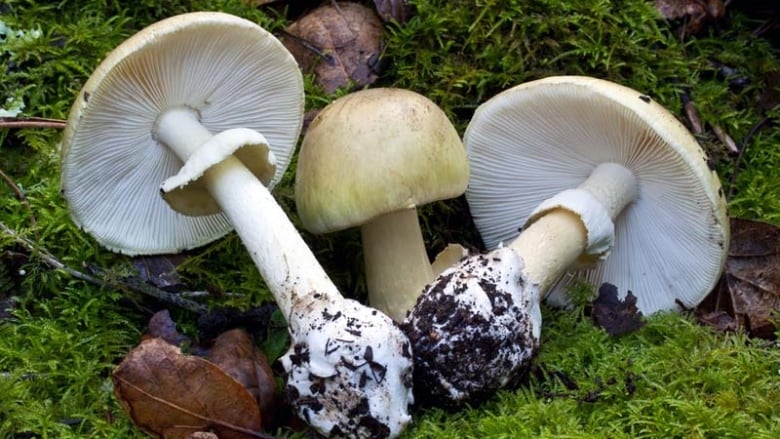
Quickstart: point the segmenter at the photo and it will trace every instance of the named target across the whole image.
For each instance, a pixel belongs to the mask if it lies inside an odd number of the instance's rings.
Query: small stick
[[[63,129],[66,125],[66,121],[62,120],[36,117],[0,117],[0,128],[48,128]],[[0,176],[12,189],[25,206],[30,212],[30,217],[31,223],[34,229],[37,224],[35,217],[29,204],[24,194],[7,174],[0,170]]]
[[[734,190],[736,179],[739,172],[739,167],[740,163],[749,143],[753,137],[763,125],[770,121],[772,117],[765,117],[755,124],[748,133],[742,143],[742,146],[738,148],[738,153],[734,162],[733,171],[729,183],[729,190],[726,198],[729,202],[732,197]]]
[[[332,64],[332,56],[328,55],[325,51],[318,47],[312,42],[306,39],[290,33],[283,30],[279,32],[285,37],[289,38],[293,40],[325,61]]]
[[[0,117],[0,128],[44,128],[65,129],[67,122],[63,120],[34,117]]]
[[[35,216],[31,207],[25,195],[21,190],[10,177],[4,172],[0,168],[0,179],[4,180],[6,184],[10,187],[17,197],[29,212],[30,222],[33,230],[36,230],[36,237],[37,235],[37,222]]]
[[[157,299],[200,315],[207,313],[207,307],[179,296],[154,287],[139,280],[132,279],[128,282],[123,282],[98,278],[69,267],[45,250],[0,222],[0,231],[13,238],[13,240],[33,254],[37,255],[45,264],[54,269],[63,271],[75,278],[103,288],[111,288],[148,295]]]
[[[734,140],[718,125],[712,125],[712,129],[715,134],[718,138],[725,146],[729,155],[732,156],[739,154],[739,148]]]
[[[701,134],[703,131],[700,117],[697,110],[695,105],[690,98],[687,92],[682,92],[681,98],[683,105],[684,112],[690,123],[690,127],[691,131],[694,135]]]

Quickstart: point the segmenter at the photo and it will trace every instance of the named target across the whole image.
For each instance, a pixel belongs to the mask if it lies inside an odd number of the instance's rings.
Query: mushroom
[[[538,345],[540,323],[539,301],[547,295],[557,303],[565,302],[566,289],[580,278],[594,285],[608,282],[620,288],[622,297],[630,290],[638,299],[637,308],[644,314],[695,306],[709,293],[719,277],[726,255],[729,232],[726,205],[718,179],[706,155],[689,132],[670,113],[646,95],[605,80],[564,75],[526,83],[502,92],[479,107],[463,136],[471,166],[471,177],[466,195],[473,217],[490,253],[466,258],[459,266],[446,270],[429,286],[402,326],[413,344],[418,392],[458,402],[482,395],[519,379]],[[517,320],[532,328],[531,332],[518,333],[503,322],[507,309],[515,309]],[[486,274],[477,281],[466,275],[484,260]],[[491,342],[485,340],[487,330],[476,331],[470,322],[491,328],[496,338]],[[507,358],[513,353],[518,362],[497,364],[492,358]],[[497,307],[495,290],[507,293],[513,299],[502,299]],[[493,306],[472,307],[487,296]],[[456,326],[449,322],[455,317],[470,324]],[[452,309],[441,312],[442,302]]]
[[[214,141],[213,157],[197,157],[196,162],[206,164],[232,151],[272,188],[286,170],[300,132],[303,92],[297,65],[274,37],[254,24],[225,14],[193,13],[172,17],[152,25],[132,36],[108,55],[85,84],[72,108],[61,146],[61,188],[75,223],[91,234],[105,247],[128,255],[176,252],[200,246],[219,238],[232,229],[230,222],[200,184],[166,195],[178,208],[199,216],[184,216],[171,208],[160,196],[160,183],[178,171],[190,153],[160,146],[161,138],[175,135],[176,124],[201,125],[195,131],[177,130],[191,137],[186,143],[196,147],[213,132],[221,134]],[[270,164],[266,159],[265,141],[248,130],[262,133],[271,146]],[[235,126],[246,130],[222,133]],[[244,147],[238,136],[248,141]]]
[[[435,277],[424,244],[416,210],[417,206],[438,200],[460,196],[465,190],[468,179],[468,162],[460,137],[443,111],[426,97],[412,91],[392,88],[375,88],[355,92],[335,100],[321,111],[310,125],[303,139],[297,163],[295,191],[297,209],[304,228],[314,233],[328,233],[360,225],[369,303],[398,321],[402,321],[407,311],[412,307],[423,287]]]
[[[320,432],[355,437],[394,437],[410,422],[408,407],[411,403],[411,354],[408,340],[393,321],[377,311],[342,297],[261,179],[272,182],[284,173],[300,132],[303,110],[303,80],[295,60],[271,34],[249,21],[223,13],[201,12],[179,15],[151,25],[121,44],[100,64],[75,101],[62,144],[62,188],[75,221],[110,248],[130,254],[168,252],[200,245],[224,234],[232,226],[242,240],[288,322],[292,345],[281,361],[287,374],[286,393],[298,414]]]

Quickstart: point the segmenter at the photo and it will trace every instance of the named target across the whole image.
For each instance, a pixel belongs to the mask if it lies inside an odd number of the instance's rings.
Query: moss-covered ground
[[[712,154],[729,192],[731,215],[780,224],[780,130],[777,126],[777,98],[767,91],[778,64],[776,48],[754,31],[763,23],[737,9],[699,35],[682,37],[660,17],[649,0],[417,0],[416,14],[406,25],[386,27],[385,71],[376,85],[404,87],[423,93],[442,106],[462,133],[475,107],[498,91],[525,81],[555,74],[582,74],[609,79],[648,93],[685,121],[680,95],[687,92],[697,107],[706,129],[699,140]],[[743,333],[721,334],[696,323],[692,315],[654,315],[643,329],[617,338],[608,337],[577,309],[565,312],[545,309],[542,347],[536,371],[521,389],[501,392],[481,406],[450,412],[421,408],[405,437],[548,438],[780,438],[780,350],[776,343],[749,339]],[[0,267],[0,295],[15,295],[18,306],[0,322],[0,438],[142,437],[115,402],[108,378],[113,367],[137,341],[155,304],[120,291],[95,287],[50,267],[35,256],[14,267],[20,249],[7,233],[0,233],[3,263]],[[7,1],[0,3],[0,20],[7,30],[0,44],[0,109],[22,108],[22,115],[65,119],[79,88],[105,54],[131,34],[154,21],[183,11],[220,10],[251,19],[276,32],[289,22],[282,9],[257,9],[238,0],[184,1]],[[0,170],[11,178],[26,198],[21,199],[7,183],[0,182],[0,221],[72,267],[98,266],[113,276],[130,271],[129,259],[104,250],[72,224],[59,190],[57,145],[61,132],[51,129],[0,130]],[[210,304],[249,307],[271,298],[237,238],[233,235],[192,253],[180,269],[186,283],[193,288],[238,293],[211,300]],[[304,236],[347,295],[364,296],[358,235],[353,231],[322,237]],[[452,240],[480,247],[462,198],[420,209],[426,239],[434,253]],[[736,177],[734,162],[711,129],[719,125],[745,149]],[[292,167],[275,193],[294,219]],[[307,79],[307,108],[319,108],[331,100]],[[273,330],[263,344],[271,357],[278,355],[285,342],[283,332]],[[187,311],[172,310],[186,331],[192,331],[195,316]]]

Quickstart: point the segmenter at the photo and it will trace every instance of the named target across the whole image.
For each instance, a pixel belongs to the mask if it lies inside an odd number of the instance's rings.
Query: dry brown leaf
[[[174,322],[171,317],[168,309],[159,311],[152,316],[149,321],[146,332],[141,339],[161,338],[171,345],[180,347],[191,342],[190,338],[179,333]]]
[[[280,403],[276,385],[271,368],[264,354],[256,348],[249,334],[242,329],[235,329],[225,332],[218,336],[209,354],[208,359],[233,378],[244,386],[259,404],[264,428],[268,429],[275,424],[276,410]]]
[[[171,255],[147,255],[134,257],[132,260],[134,266],[138,272],[138,276],[145,282],[150,284],[158,288],[169,291],[177,291],[183,289],[184,286],[175,268],[187,258],[180,254],[173,254]]]
[[[741,327],[746,329],[752,336],[773,339],[780,310],[780,230],[775,226],[762,222],[738,219],[730,219],[732,233],[723,282],[697,309],[700,321],[714,326],[718,329],[732,330]],[[723,313],[734,320],[732,324]]]
[[[360,86],[372,84],[377,78],[382,44],[382,23],[375,11],[360,4],[348,2],[329,2],[307,14],[286,28],[282,41],[298,62],[304,71],[315,74],[317,81],[328,94],[353,82]]]
[[[682,31],[685,34],[694,34],[700,32],[708,22],[716,22],[722,19],[725,14],[725,4],[723,0],[655,0],[655,7],[664,18],[671,20],[681,19],[685,20]]]
[[[223,439],[267,438],[265,434],[259,433],[262,427],[260,411],[256,400],[239,382],[229,376],[213,363],[202,358],[183,354],[180,350],[161,339],[157,338],[142,341],[113,372],[114,392],[121,405],[138,427],[153,436],[168,439],[185,439],[194,432],[213,432]]]
[[[384,21],[393,22],[400,24],[405,23],[410,17],[412,13],[412,9],[406,0],[374,0],[375,7],[380,16]]]
[[[772,338],[775,328],[776,315],[780,310],[780,229],[770,224],[754,221],[731,219],[732,234],[731,245],[726,265],[726,278],[733,305],[734,315],[738,322],[748,328],[752,335],[764,338]]]
[[[768,111],[780,104],[780,70],[772,70],[765,75],[764,80],[765,85],[762,90],[757,105],[758,109],[762,111]]]
[[[700,323],[713,327],[716,331],[723,332],[732,332],[737,330],[737,322],[727,311],[714,311],[712,312],[699,313],[698,316]]]

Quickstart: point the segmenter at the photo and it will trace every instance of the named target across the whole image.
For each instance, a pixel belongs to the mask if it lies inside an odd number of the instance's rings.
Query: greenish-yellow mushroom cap
[[[430,202],[459,196],[465,191],[469,175],[468,164],[460,137],[444,112],[428,98],[408,90],[389,88],[375,88],[352,93],[336,100],[322,110],[310,125],[302,143],[297,166],[295,195],[298,213],[305,228],[314,233],[327,233],[363,224],[382,214],[419,206]]]

